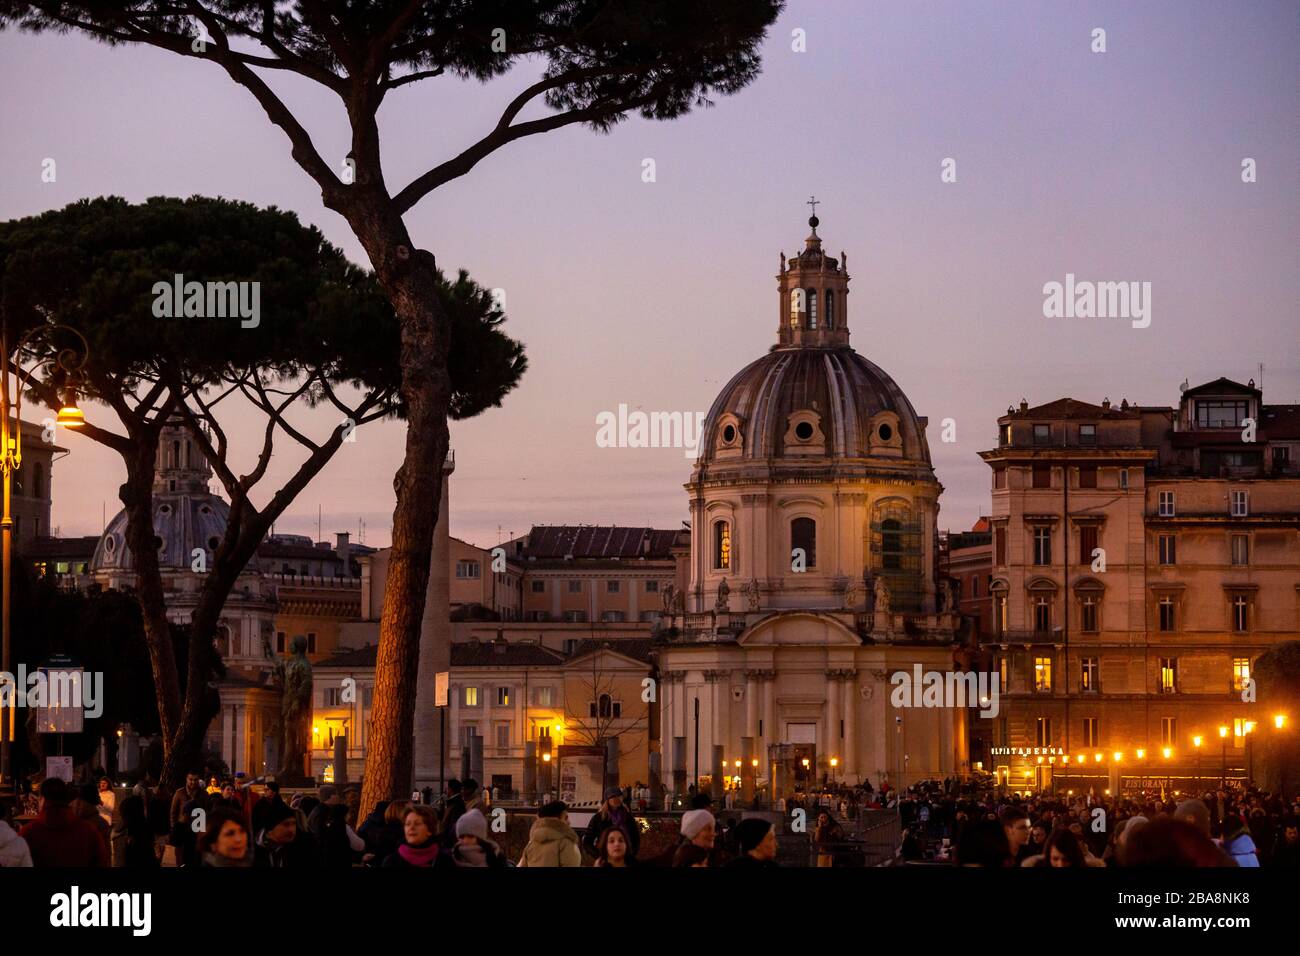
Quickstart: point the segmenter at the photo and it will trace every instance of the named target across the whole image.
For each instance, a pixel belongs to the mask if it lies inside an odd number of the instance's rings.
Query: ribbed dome
[[[930,464],[929,450],[918,417],[907,397],[886,372],[849,348],[777,347],[736,374],[715,400],[705,421],[698,464],[730,458],[753,459],[784,457],[878,458]]]
[[[216,494],[195,491],[173,492],[155,492],[153,498],[153,520],[156,536],[160,539],[159,564],[164,569],[191,570],[194,549],[201,548],[206,552],[207,563],[210,568],[216,545],[224,534],[229,514],[229,505]],[[109,523],[92,556],[91,570],[134,570],[133,556],[127,545],[127,515],[124,509]]]

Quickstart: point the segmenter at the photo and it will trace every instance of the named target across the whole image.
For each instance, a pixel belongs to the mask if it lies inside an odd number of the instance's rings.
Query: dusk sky
[[[452,426],[451,533],[484,546],[543,522],[676,526],[686,517],[690,462],[680,449],[604,449],[596,446],[596,414],[626,405],[648,411],[705,411],[728,378],[775,342],[777,254],[801,249],[813,193],[828,253],[849,255],[851,344],[896,379],[929,424],[931,453],[944,490],[939,527],[963,530],[989,508],[989,479],[977,452],[995,443],[995,418],[1020,398],[1176,404],[1180,381],[1263,378],[1266,403],[1300,402],[1300,3],[1286,2],[945,3],[794,0],[768,35],[761,76],[747,89],[676,122],[627,121],[605,136],[578,127],[517,141],[427,198],[406,217],[414,237],[449,274],[463,267],[482,285],[506,290],[507,332],[526,343],[531,370],[500,408]],[[219,68],[140,46],[109,48],[78,36],[0,34],[0,219],[32,215],[86,197],[206,194],[292,209],[363,264],[359,243],[290,157],[286,138]],[[478,138],[541,68],[533,62],[486,86],[444,77],[391,93],[381,115],[388,183],[395,189]],[[366,544],[387,545],[404,426],[366,425],[278,522],[276,531],[315,534],[319,505],[325,535],[367,524]],[[102,506],[112,518],[125,471],[118,456],[81,436],[59,435],[72,454],[54,466],[54,523],[63,535],[99,534]],[[1043,318],[1043,286],[1070,273],[1082,280],[1151,282],[1152,323],[1140,330],[1125,319]],[[340,163],[346,151],[344,115],[333,97],[300,80],[271,78],[315,135],[318,151]],[[232,430],[238,471],[248,470],[262,424],[250,413]],[[271,476],[289,475],[296,448],[285,439]],[[57,183],[41,183],[42,159],[57,160]],[[957,442],[940,442],[940,421],[955,419]],[[89,419],[117,426],[106,407],[87,406]],[[1242,159],[1255,159],[1258,182],[1242,183]],[[957,182],[941,182],[941,161],[955,158]],[[1105,28],[1107,52],[1092,53],[1092,29]],[[806,30],[807,52],[791,51],[793,29]],[[642,182],[644,159],[655,160],[657,181]],[[317,435],[335,424],[322,413]]]

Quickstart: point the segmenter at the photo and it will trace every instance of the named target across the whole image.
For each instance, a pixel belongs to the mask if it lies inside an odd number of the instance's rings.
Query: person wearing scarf
[[[443,851],[439,844],[437,826],[437,817],[432,808],[426,805],[412,805],[403,816],[404,843],[384,860],[383,867],[452,868],[456,866],[449,853]]]

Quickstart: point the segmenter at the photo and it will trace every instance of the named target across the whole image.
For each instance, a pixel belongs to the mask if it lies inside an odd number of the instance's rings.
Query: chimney
[[[1109,410],[1111,406],[1110,398],[1107,397],[1102,400],[1101,407],[1105,410]]]
[[[1023,413],[1028,411],[1029,406],[1026,399],[1022,398],[1022,399],[1019,405],[1019,411]]]
[[[350,532],[336,532],[336,543],[335,550],[342,563],[342,576],[346,578],[351,577],[350,562]]]

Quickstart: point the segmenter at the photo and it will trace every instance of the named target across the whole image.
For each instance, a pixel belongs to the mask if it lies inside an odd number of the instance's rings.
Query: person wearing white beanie
[[[709,810],[701,809],[696,809],[687,812],[683,815],[681,823],[681,832],[684,840],[706,849],[711,849],[714,844],[716,832],[716,823],[713,815]]]
[[[484,867],[499,868],[507,865],[498,845],[488,837],[488,822],[480,810],[472,808],[458,818],[455,825],[457,841],[451,854],[457,865],[463,867]]]

